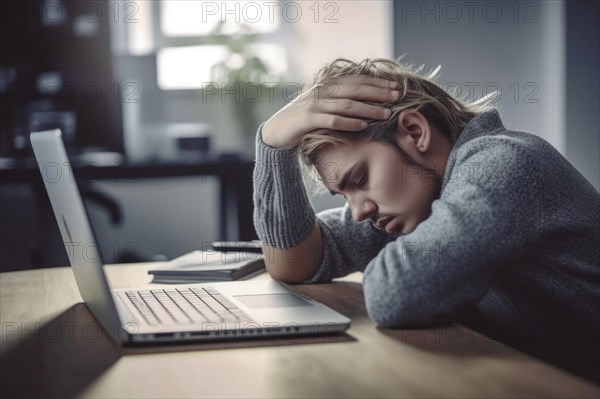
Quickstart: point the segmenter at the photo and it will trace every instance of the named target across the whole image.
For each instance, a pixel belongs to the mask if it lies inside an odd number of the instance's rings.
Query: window
[[[161,32],[168,37],[195,36],[207,36],[221,20],[225,22],[224,34],[233,34],[238,32],[239,24],[244,23],[251,26],[256,33],[273,33],[279,28],[279,18],[278,13],[273,12],[265,6],[264,2],[249,1],[249,0],[230,2],[175,0],[161,0]]]
[[[219,85],[224,83],[215,80],[211,72],[213,66],[225,62],[229,68],[238,68],[244,65],[245,57],[257,56],[274,76],[283,76],[287,70],[286,52],[283,45],[276,39],[281,30],[280,16],[273,8],[274,2],[237,1],[231,2],[176,0],[162,0],[158,2],[146,1],[124,2],[123,6],[131,15],[135,15],[136,23],[127,24],[127,53],[131,55],[156,55],[157,81],[160,90],[173,90],[202,89],[209,81]],[[224,35],[256,34],[256,40],[240,48],[215,43],[214,32]]]

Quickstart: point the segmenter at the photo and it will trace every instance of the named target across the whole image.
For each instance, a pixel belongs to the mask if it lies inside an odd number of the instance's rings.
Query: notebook
[[[263,254],[244,252],[225,252],[203,251],[197,250],[174,259],[162,266],[150,270],[147,272],[153,276],[153,283],[188,283],[203,282],[230,281],[246,279],[266,271]]]

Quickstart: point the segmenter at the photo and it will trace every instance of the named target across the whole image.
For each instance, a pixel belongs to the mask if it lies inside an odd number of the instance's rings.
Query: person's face
[[[353,219],[358,222],[369,219],[379,228],[390,234],[407,234],[415,229],[421,221],[427,219],[431,211],[431,204],[437,198],[443,173],[438,164],[443,161],[442,170],[448,158],[437,159],[438,150],[429,152],[425,158],[418,148],[421,142],[410,134],[405,141],[400,133],[397,141],[401,147],[411,158],[428,167],[424,168],[410,163],[403,159],[397,149],[383,143],[371,141],[363,141],[339,148],[329,147],[323,150],[317,169],[323,182],[331,192],[343,195],[351,207]]]

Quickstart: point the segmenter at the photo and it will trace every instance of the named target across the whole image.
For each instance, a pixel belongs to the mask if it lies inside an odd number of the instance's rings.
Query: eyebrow
[[[356,163],[346,171],[342,177],[338,185],[337,184],[337,188],[339,191],[343,191],[351,174],[353,170],[357,165]],[[331,190],[329,190],[332,196],[333,196],[338,193]]]

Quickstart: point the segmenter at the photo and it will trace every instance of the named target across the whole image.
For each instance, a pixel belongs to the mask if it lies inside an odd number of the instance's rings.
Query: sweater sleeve
[[[254,204],[253,221],[257,234],[261,240],[273,248],[284,249],[296,246],[309,236],[316,223],[316,216],[307,194],[302,178],[298,157],[298,151],[296,147],[288,149],[273,148],[265,144],[262,140],[262,123],[259,128],[256,137],[256,160],[253,175],[253,198]]]
[[[363,271],[367,265],[394,236],[390,236],[377,230],[367,221],[358,223],[352,218],[351,209],[346,201],[344,206],[323,211],[318,214],[317,221],[320,227],[323,239],[323,256],[321,264],[314,276],[302,282],[305,283],[326,283],[335,278],[342,277],[356,271]]]
[[[449,182],[439,199],[433,202],[431,215],[411,232],[389,243],[372,259],[364,270],[363,287],[368,314],[379,326],[390,328],[423,325],[448,318],[462,306],[477,303],[488,291],[499,266],[509,264],[525,244],[533,241],[541,225],[539,175],[538,169],[531,155],[521,148],[505,143],[498,145],[483,144],[489,139],[478,139],[461,148]]]
[[[320,226],[323,239],[323,256],[320,266],[314,275],[302,283],[317,283],[328,282],[337,277],[342,277],[355,271],[363,271],[368,262],[377,254],[389,239],[387,235],[378,232],[368,221],[357,223],[352,218],[350,209],[347,203],[341,207],[326,210],[316,214],[309,200],[300,169],[297,148],[279,149],[268,146],[262,140],[262,124],[256,134],[256,162],[253,177],[253,198],[254,202],[253,221],[258,237],[272,248],[286,249],[297,245],[309,236],[316,223]]]

